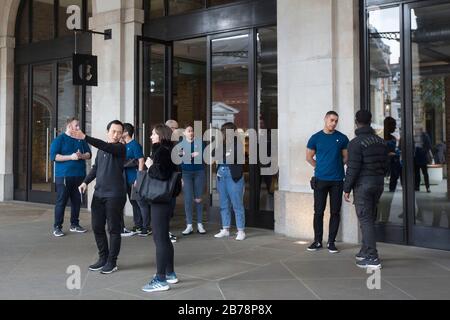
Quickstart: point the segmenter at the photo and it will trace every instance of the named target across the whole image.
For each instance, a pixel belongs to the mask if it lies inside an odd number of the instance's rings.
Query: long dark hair
[[[160,144],[168,145],[172,144],[172,129],[167,126],[164,124],[156,124],[153,129],[159,137],[160,139]]]

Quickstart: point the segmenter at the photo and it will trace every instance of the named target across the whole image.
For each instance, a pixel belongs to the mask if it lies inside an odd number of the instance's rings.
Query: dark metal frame
[[[411,45],[411,38],[410,27],[411,23],[409,11],[413,8],[422,7],[448,3],[448,1],[442,0],[416,1],[368,0],[360,0],[361,44],[361,99],[362,109],[370,109],[370,97],[369,44],[367,24],[368,11],[374,8],[380,8],[399,7],[399,13],[401,44],[401,61],[400,65],[401,75],[402,126],[404,128],[401,138],[404,143],[404,151],[405,160],[402,171],[404,184],[403,193],[404,222],[403,226],[387,225],[377,225],[377,235],[381,241],[450,250],[450,230],[442,228],[435,228],[415,225],[415,205],[413,143],[413,113],[412,94]]]
[[[28,107],[27,114],[28,118],[27,155],[27,190],[22,190],[16,189],[17,173],[18,144],[14,145],[14,199],[18,200],[27,201],[49,203],[54,203],[56,198],[54,185],[52,185],[52,192],[33,191],[31,174],[32,166],[32,132],[31,128],[32,122],[33,86],[33,67],[44,64],[52,64],[55,77],[55,83],[53,89],[53,98],[56,110],[55,113],[54,128],[57,128],[58,118],[58,64],[71,59],[74,49],[74,36],[58,37],[58,13],[59,0],[54,0],[53,18],[54,22],[53,39],[51,40],[33,43],[32,27],[33,9],[33,0],[22,0],[18,13],[18,18],[25,7],[25,1],[29,1],[28,25],[28,32],[29,36],[28,43],[20,46],[15,49],[15,100],[14,105],[16,111],[20,101],[19,96],[20,94],[19,89],[18,74],[20,66],[26,65],[28,69]],[[80,52],[90,53],[92,45],[92,38],[90,34],[78,35],[78,47]],[[86,87],[83,86],[81,92],[81,105],[82,119],[80,119],[83,131],[86,127]],[[82,27],[86,30],[88,26],[88,0],[82,0]],[[14,125],[15,137],[18,137],[19,124],[20,120],[15,112],[14,119]],[[16,20],[16,34],[18,34],[20,23],[20,19]]]
[[[276,25],[277,19],[276,0],[248,0],[202,9],[190,11],[186,13],[170,16],[166,0],[165,17],[149,20],[149,1],[144,2],[146,17],[146,24],[143,28],[143,36],[136,37],[135,70],[135,123],[140,123],[139,114],[140,96],[140,61],[139,42],[144,41],[162,44],[166,45],[166,76],[168,82],[166,86],[166,120],[172,113],[172,91],[173,41],[184,40],[202,37],[206,37],[207,47],[207,74],[206,78],[207,120],[209,125],[212,118],[212,89],[211,85],[212,75],[212,51],[211,40],[240,34],[249,33],[249,128],[256,128],[258,123],[257,114],[257,89],[256,85],[257,77],[257,30],[262,27],[270,27]],[[259,212],[259,191],[254,188],[250,188],[250,202],[247,214],[248,225],[274,229],[274,212]],[[258,174],[259,168],[256,164],[250,167],[250,185],[258,185],[259,180]],[[227,27],[220,27],[216,26],[219,16],[225,16],[234,17]],[[215,209],[211,207],[210,218]],[[206,25],[205,21],[212,21]]]

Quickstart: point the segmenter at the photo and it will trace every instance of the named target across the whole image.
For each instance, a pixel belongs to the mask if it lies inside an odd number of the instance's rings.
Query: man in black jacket
[[[126,201],[126,186],[123,173],[126,154],[126,146],[119,142],[123,135],[124,127],[120,121],[116,120],[110,123],[107,127],[107,131],[108,143],[85,135],[82,131],[72,131],[71,136],[80,140],[84,140],[91,145],[99,149],[95,162],[95,164],[79,189],[81,193],[85,193],[89,183],[96,179],[96,185],[91,206],[92,214],[92,227],[99,252],[99,261],[88,268],[92,271],[100,271],[104,274],[108,274],[117,271],[117,259],[120,251],[121,243],[121,220],[122,214]],[[109,247],[105,228],[107,222],[110,239]]]
[[[344,197],[347,202],[350,202],[350,194],[353,189],[354,195],[354,202],[362,233],[362,247],[360,252],[356,256],[358,267],[364,268],[379,269],[381,265],[376,247],[375,222],[377,215],[376,208],[384,189],[384,179],[388,166],[388,149],[384,140],[377,136],[371,126],[372,114],[368,111],[363,110],[356,113],[356,138],[350,142],[348,150],[349,154],[347,171],[344,186]]]

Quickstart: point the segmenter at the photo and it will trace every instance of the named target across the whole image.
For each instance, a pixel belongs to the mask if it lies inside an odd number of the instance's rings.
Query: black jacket
[[[86,136],[85,141],[89,144],[99,149],[94,166],[84,181],[87,185],[95,179],[96,179],[96,183],[94,196],[101,198],[124,197],[126,196],[126,186],[123,173],[126,154],[126,146],[120,143],[115,144],[109,143],[87,136]]]
[[[152,147],[152,153],[150,157],[153,161],[153,165],[149,168],[148,173],[150,177],[160,180],[169,180],[172,176],[173,172],[178,171],[178,167],[172,162],[171,153],[172,155],[172,145],[167,143],[161,144],[154,144]]]
[[[356,138],[351,141],[348,148],[348,158],[347,171],[345,179],[344,188],[344,193],[350,193],[357,183],[368,181],[378,184],[383,184],[388,167],[389,160],[388,155],[388,148],[386,143],[383,139],[376,135],[374,130],[369,125],[356,130]]]

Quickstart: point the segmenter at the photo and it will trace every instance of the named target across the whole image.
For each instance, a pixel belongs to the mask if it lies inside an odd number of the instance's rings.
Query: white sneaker
[[[222,229],[219,233],[214,236],[215,238],[219,238],[228,237],[230,236],[230,233],[228,229]]]
[[[199,223],[197,226],[197,230],[199,234],[206,234],[206,230],[204,229],[203,224]]]
[[[246,239],[246,235],[244,231],[238,231],[236,239],[238,241],[242,241]]]
[[[189,235],[193,233],[193,228],[191,224],[189,224],[188,226],[187,224],[187,228],[181,233],[185,236]]]

